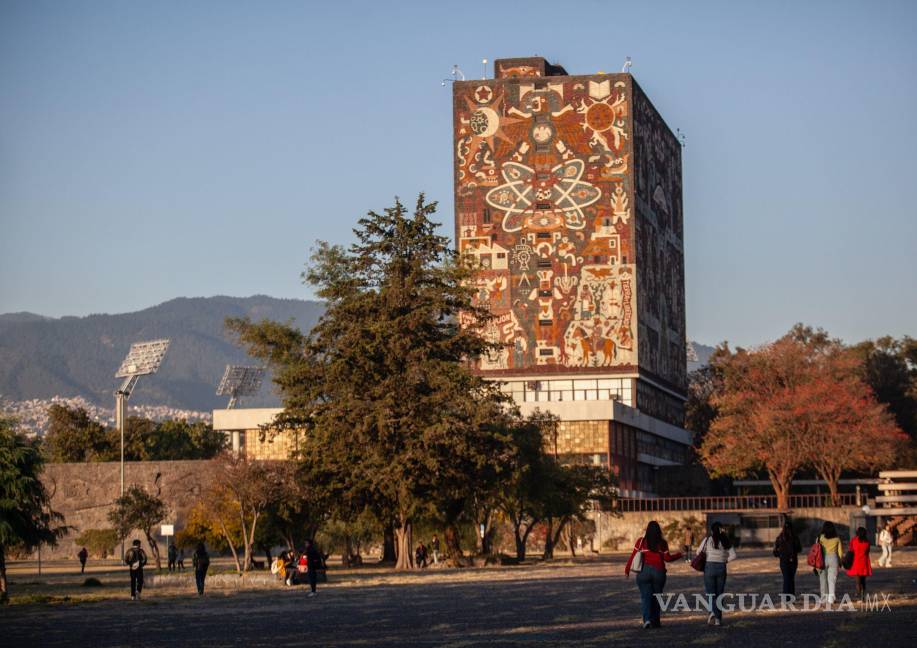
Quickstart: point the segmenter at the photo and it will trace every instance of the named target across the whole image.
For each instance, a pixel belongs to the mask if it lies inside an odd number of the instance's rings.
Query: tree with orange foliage
[[[788,508],[790,484],[794,476],[806,463],[806,457],[799,446],[809,431],[809,420],[801,414],[803,399],[800,391],[811,375],[810,368],[812,360],[804,345],[786,336],[769,345],[753,351],[738,349],[735,353],[721,354],[718,367],[722,380],[722,389],[711,399],[718,412],[699,450],[700,458],[712,475],[740,477],[759,470],[766,470],[777,498],[778,508]]]
[[[873,469],[891,462],[897,445],[904,436],[858,374],[855,361],[839,342],[829,339],[826,333],[797,325],[789,334],[770,344],[751,351],[740,349],[731,354],[726,346],[718,359],[716,368],[722,383],[712,400],[717,412],[699,451],[701,459],[713,476],[742,476],[765,469],[777,497],[778,508],[789,509],[789,491],[794,474],[806,467],[812,467],[828,482],[834,503],[839,502],[837,483],[843,470]]]
[[[840,505],[838,481],[845,470],[873,470],[893,464],[898,451],[909,439],[898,427],[893,416],[884,404],[878,402],[870,387],[860,377],[859,364],[849,351],[837,351],[826,355],[816,368],[816,373],[803,389],[804,414],[809,420],[809,432],[803,440],[805,453],[811,467],[827,482],[833,505]]]

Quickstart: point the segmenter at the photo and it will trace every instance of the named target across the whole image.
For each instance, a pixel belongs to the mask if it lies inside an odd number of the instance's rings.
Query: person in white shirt
[[[736,558],[736,552],[728,535],[723,532],[719,522],[714,522],[709,536],[705,537],[698,549],[697,554],[705,553],[706,557],[704,569],[704,586],[708,599],[710,612],[708,616],[708,625],[720,626],[722,622],[722,614],[721,597],[725,590],[725,585],[727,574],[726,563]]]
[[[879,543],[882,552],[877,565],[884,567],[891,567],[892,556],[893,536],[891,532],[891,525],[887,522],[879,534]]]

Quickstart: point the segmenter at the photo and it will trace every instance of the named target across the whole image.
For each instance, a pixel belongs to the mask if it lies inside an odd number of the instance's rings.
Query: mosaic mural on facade
[[[525,61],[512,61],[501,80],[456,83],[454,88],[456,200],[456,229],[459,251],[473,257],[478,266],[476,300],[496,315],[486,333],[490,339],[503,345],[501,350],[481,360],[480,369],[497,372],[554,372],[616,368],[633,369],[637,363],[637,333],[634,204],[632,192],[630,90],[629,75],[598,75],[591,77],[526,77]]]
[[[633,91],[634,154],[635,166],[637,269],[640,366],[682,392],[687,388],[682,197],[681,146],[639,87],[634,84]]]

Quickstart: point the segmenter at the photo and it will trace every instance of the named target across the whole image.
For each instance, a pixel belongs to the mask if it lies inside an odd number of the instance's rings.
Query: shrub
[[[119,540],[116,530],[112,529],[88,529],[78,536],[74,541],[81,546],[85,546],[93,557],[98,558],[104,558],[114,552],[115,548],[118,544]]]
[[[99,579],[92,577],[87,577],[82,584],[83,587],[101,587],[102,583]]]

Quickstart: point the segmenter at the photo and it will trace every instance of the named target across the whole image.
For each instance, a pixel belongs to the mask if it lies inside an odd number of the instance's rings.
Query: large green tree
[[[54,404],[48,408],[48,427],[44,438],[43,449],[48,461],[58,463],[96,461],[111,461],[117,459],[119,450],[112,436],[105,426],[91,418],[85,408]]]
[[[0,604],[8,603],[8,584],[6,574],[6,553],[11,548],[30,551],[41,544],[56,545],[57,541],[68,529],[60,523],[64,518],[50,509],[50,496],[40,478],[43,462],[43,457],[34,443],[17,431],[13,421],[0,418]]]
[[[470,281],[474,269],[454,254],[447,238],[436,235],[435,203],[427,203],[421,194],[412,215],[399,201],[382,213],[370,212],[354,230],[357,242],[348,249],[319,243],[304,278],[326,302],[326,313],[307,336],[284,324],[231,319],[227,324],[254,355],[271,363],[284,400],[284,411],[275,426],[309,430],[302,449],[305,460],[318,468],[316,476],[342,504],[342,516],[371,508],[383,525],[394,523],[398,568],[413,568],[413,522],[437,510],[449,525],[458,520],[482,476],[488,473],[481,463],[500,460],[502,454],[496,430],[484,424],[482,413],[496,412],[504,398],[497,387],[472,374],[467,362],[492,347],[480,337],[478,325],[490,315],[473,305]]]

